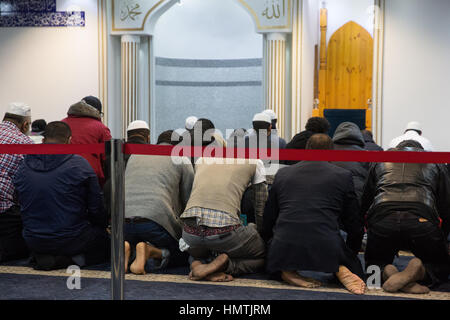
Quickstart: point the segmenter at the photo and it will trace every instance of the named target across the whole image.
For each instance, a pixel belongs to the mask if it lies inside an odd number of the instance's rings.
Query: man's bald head
[[[308,141],[306,147],[306,149],[313,150],[330,150],[334,148],[333,142],[331,138],[326,134],[314,134]]]

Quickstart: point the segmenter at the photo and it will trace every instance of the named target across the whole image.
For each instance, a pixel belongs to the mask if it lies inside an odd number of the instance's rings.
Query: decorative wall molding
[[[85,12],[82,11],[78,12],[75,11],[71,12],[60,12],[56,11],[56,0],[9,0],[0,2],[0,27],[85,27]]]
[[[240,5],[250,14],[255,24],[257,33],[278,32],[291,32],[292,28],[292,0],[237,0]]]
[[[152,35],[154,30],[153,30],[157,20],[163,13],[176,3],[179,1],[177,0],[111,0],[112,8],[112,24],[111,33],[116,35],[125,34],[131,34]]]

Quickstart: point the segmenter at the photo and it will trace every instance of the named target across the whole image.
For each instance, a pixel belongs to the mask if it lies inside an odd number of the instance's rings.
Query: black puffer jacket
[[[349,122],[344,122],[336,129],[333,139],[335,150],[343,150],[364,151],[365,145],[363,136],[359,128],[356,124]],[[339,166],[352,172],[355,191],[359,200],[361,199],[364,186],[368,173],[369,165],[368,163],[350,162],[333,162],[334,164]]]
[[[386,210],[378,210],[384,205],[391,205],[398,206],[405,210],[409,208],[420,207],[418,211],[422,217],[439,225],[439,218],[443,219],[443,229],[448,234],[450,213],[450,182],[447,169],[444,165],[438,164],[396,163],[373,163],[370,169],[368,179],[365,186],[362,201],[362,214],[368,214],[368,223],[373,223],[379,219],[383,218],[382,214],[386,214]],[[403,149],[390,149],[393,151],[424,151],[411,148]]]

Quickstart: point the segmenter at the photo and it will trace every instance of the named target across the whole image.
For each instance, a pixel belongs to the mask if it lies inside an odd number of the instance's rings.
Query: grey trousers
[[[226,253],[229,258],[229,264],[224,272],[232,275],[236,275],[259,272],[264,270],[265,246],[264,242],[260,236],[256,229],[256,225],[251,224],[248,226],[242,226],[235,230],[225,234],[209,236],[198,236],[187,233],[183,231],[182,237],[189,246],[188,252],[195,260],[199,260],[203,262],[208,262],[219,254]]]

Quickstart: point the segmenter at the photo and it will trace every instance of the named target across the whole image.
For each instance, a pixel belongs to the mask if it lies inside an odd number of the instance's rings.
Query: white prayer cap
[[[24,103],[18,102],[14,102],[9,104],[8,113],[25,117],[31,117],[31,108],[27,105]]]
[[[137,120],[130,123],[127,129],[127,132],[134,130],[141,129],[146,129],[150,130],[148,125],[147,122],[141,120]]]
[[[272,121],[273,120],[277,120],[277,116],[275,112],[273,110],[269,109],[268,109],[264,111],[263,112],[263,113],[269,115]]]
[[[265,113],[258,113],[254,115],[253,122],[266,122],[270,124],[271,123],[271,119],[269,115]]]
[[[415,121],[411,122],[409,122],[405,130],[405,131],[412,130],[422,131],[422,127],[420,123]]]
[[[194,116],[191,116],[187,118],[185,122],[185,127],[187,130],[191,130],[193,129],[195,124],[198,120],[198,118]]]

